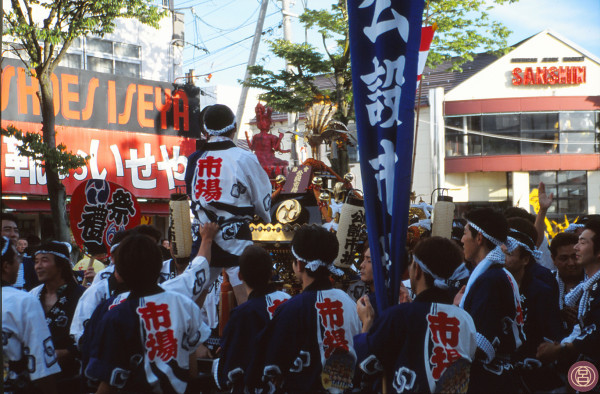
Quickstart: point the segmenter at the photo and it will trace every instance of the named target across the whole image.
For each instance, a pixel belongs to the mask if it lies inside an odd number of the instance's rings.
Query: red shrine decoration
[[[270,178],[274,178],[277,175],[281,174],[285,175],[288,165],[288,161],[280,159],[275,157],[275,152],[286,153],[291,150],[281,150],[281,141],[284,135],[280,132],[278,137],[270,133],[271,123],[272,108],[263,106],[259,102],[255,108],[257,123],[260,133],[253,136],[251,142],[246,133],[246,137],[249,147],[256,155],[261,165],[266,171]]]

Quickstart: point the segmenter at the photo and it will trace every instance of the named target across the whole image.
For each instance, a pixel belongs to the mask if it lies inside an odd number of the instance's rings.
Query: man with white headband
[[[360,368],[364,373],[375,378],[385,379],[385,386],[392,392],[457,392],[468,383],[468,373],[477,348],[475,324],[469,314],[457,306],[452,305],[452,297],[447,289],[446,282],[456,272],[462,268],[463,255],[454,241],[440,237],[431,237],[420,241],[415,248],[412,262],[408,268],[411,286],[416,295],[414,301],[393,306],[384,311],[379,318],[375,319],[368,297],[361,298],[357,305],[357,312],[363,324],[362,333],[354,338]],[[452,371],[445,375],[446,370]]]
[[[79,361],[73,339],[69,336],[69,329],[77,303],[86,288],[77,284],[72,270],[69,247],[66,243],[55,241],[49,241],[41,245],[35,252],[35,270],[41,285],[31,290],[30,293],[41,302],[56,351],[58,362],[61,368],[61,373],[57,375],[57,383],[63,393],[80,393]]]
[[[11,243],[9,238],[2,236],[0,240],[1,260],[2,300],[2,326],[4,375],[3,386],[4,392],[41,392],[45,394],[52,394],[57,393],[55,375],[60,372],[50,332],[45,322],[44,313],[38,300],[28,293],[17,289],[12,286],[17,279],[20,262],[16,248]]]
[[[544,391],[549,391],[563,385],[555,371],[542,367],[540,362],[535,359],[537,347],[546,340],[556,341],[564,338],[564,330],[560,314],[557,291],[537,275],[536,268],[547,270],[536,262],[541,253],[535,247],[537,239],[537,231],[533,224],[527,220],[515,217],[507,219],[510,226],[507,245],[505,249],[506,261],[506,268],[514,277],[519,287],[523,312],[525,340],[513,359],[514,364],[518,366],[523,362],[524,368],[517,368],[517,372],[528,389],[533,392]]]
[[[344,273],[332,264],[337,256],[339,245],[335,235],[321,227],[304,225],[296,232],[292,241],[293,269],[303,288],[303,292],[280,305],[262,335],[258,348],[262,348],[264,352],[263,358],[257,356],[248,385],[254,387],[264,383],[272,389],[279,388],[284,392],[309,392],[313,393],[330,392],[340,393],[352,387],[356,358],[353,343],[354,336],[360,332],[360,323],[356,311],[356,304],[344,291],[332,288],[330,275],[340,276]]]
[[[571,334],[560,342],[551,343],[547,342],[540,345],[537,352],[537,357],[544,362],[552,362],[558,360],[565,361],[569,365],[574,362],[584,359],[598,366],[600,361],[600,220],[591,219],[585,223],[584,230],[579,237],[579,241],[575,246],[577,264],[582,266],[586,275],[586,279],[572,290],[565,298],[565,305],[577,308],[577,322]]]
[[[238,277],[239,268],[238,259],[246,247],[252,245],[249,223],[256,215],[266,222],[270,223],[271,192],[272,188],[268,176],[253,153],[236,146],[232,139],[237,131],[237,124],[233,112],[226,106],[218,104],[204,109],[200,119],[209,137],[205,145],[189,157],[185,175],[187,194],[191,197],[193,213],[200,223],[215,222],[221,227],[213,243],[211,270],[211,278],[216,279],[223,268],[227,270],[238,304],[245,302],[247,298],[244,287]],[[201,240],[198,236],[191,253],[194,257]]]
[[[516,378],[510,360],[512,354],[521,346],[523,338],[523,316],[517,282],[504,267],[505,258],[501,246],[506,242],[509,228],[505,216],[489,208],[471,210],[466,216],[467,222],[462,239],[465,259],[474,268],[463,293],[459,292],[456,300],[462,308],[470,314],[474,321],[477,331],[477,339],[478,353],[472,366],[469,388],[469,392],[515,392],[518,388]]]

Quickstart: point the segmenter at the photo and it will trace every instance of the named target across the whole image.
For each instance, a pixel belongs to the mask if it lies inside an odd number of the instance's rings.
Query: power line
[[[207,58],[223,51],[227,49],[243,42],[249,39],[253,38],[254,34],[244,38],[227,45],[216,50],[212,51],[208,54],[200,57],[191,59],[184,61],[184,65],[188,65]],[[262,31],[262,35],[272,32],[276,26],[272,26]]]
[[[501,139],[515,141],[537,143],[548,144],[557,145],[555,144],[566,145],[595,145],[599,142],[570,142],[552,141],[548,140],[531,138],[521,137],[512,137],[504,135],[490,133],[481,131],[477,131],[468,129],[464,129],[451,126],[445,126],[445,128],[451,130],[458,131],[466,135],[471,134],[483,136],[491,138]],[[421,122],[431,124],[430,122],[423,120],[419,121]],[[589,131],[589,133],[596,134],[592,131]]]

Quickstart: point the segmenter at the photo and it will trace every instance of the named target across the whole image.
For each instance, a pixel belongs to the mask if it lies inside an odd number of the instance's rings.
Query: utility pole
[[[261,37],[268,4],[270,0],[262,0],[261,7],[256,27],[252,45],[244,79],[245,84],[248,80],[250,75],[249,68],[255,64],[259,45]],[[241,124],[245,106],[249,88],[243,85],[236,114],[236,118],[239,127]]]
[[[292,30],[291,17],[294,16],[290,11],[290,0],[282,0],[283,31],[283,37],[285,41],[292,42]],[[295,134],[292,134],[291,158],[293,162],[294,166],[299,165],[297,152],[296,147],[296,138]],[[298,121],[296,113],[288,113],[288,126],[295,132],[297,128],[297,121]],[[286,58],[285,60],[286,71],[290,72],[291,68]]]

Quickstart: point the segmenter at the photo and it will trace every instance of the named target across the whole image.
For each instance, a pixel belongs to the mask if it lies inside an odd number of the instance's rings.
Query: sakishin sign
[[[195,151],[195,138],[199,137],[198,117],[199,111],[199,98],[190,96],[170,83],[151,81],[59,67],[51,77],[56,120],[57,144],[62,143],[73,153],[91,157],[86,165],[70,172],[63,182],[69,195],[81,181],[91,178],[104,179],[124,186],[133,192],[137,197],[168,198],[178,185],[184,186],[183,178],[188,155]],[[21,62],[4,58],[2,62],[2,85],[0,91],[2,102],[2,128],[12,125],[24,131],[41,133],[41,110],[38,96],[39,84],[37,79],[29,75]],[[41,167],[30,160],[19,155],[16,148],[17,141],[13,138],[2,137],[1,156],[2,188],[4,194],[47,194],[45,173]]]
[[[586,66],[553,66],[551,67],[527,67],[524,69],[517,67],[512,70],[512,84],[516,86],[523,85],[577,85],[586,83]]]

